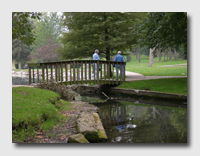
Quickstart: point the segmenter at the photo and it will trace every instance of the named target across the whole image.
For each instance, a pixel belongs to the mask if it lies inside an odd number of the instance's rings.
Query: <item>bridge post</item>
[[[106,63],[104,61],[104,83],[106,83]]]
[[[75,83],[75,61],[73,61],[73,83]]]
[[[53,66],[51,62],[51,82],[53,79]]]
[[[61,84],[63,81],[63,65],[61,61]]]
[[[89,80],[91,84],[91,62],[89,60]]]
[[[34,65],[33,68],[33,83],[35,83],[34,74]]]
[[[31,66],[29,66],[29,86],[31,83]]]
[[[44,79],[44,63],[42,63],[42,79],[44,82],[45,77]]]
[[[97,60],[97,83],[99,83],[99,60]]]
[[[46,79],[48,83],[48,64],[46,64],[46,77],[47,75]]]
[[[66,80],[66,84],[67,86],[68,76],[68,65],[69,64],[65,63],[65,68],[66,66],[65,71]]]
[[[125,82],[125,65],[126,63],[124,61],[123,66],[123,82]]]

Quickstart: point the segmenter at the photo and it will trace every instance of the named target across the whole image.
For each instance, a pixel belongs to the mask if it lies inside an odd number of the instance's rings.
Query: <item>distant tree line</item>
[[[61,15],[55,12],[45,13],[47,12],[12,12],[12,37],[13,41],[12,50],[13,55],[12,56],[19,68],[28,62],[42,62],[62,60],[77,59],[87,58],[91,57],[95,49],[99,49],[100,53],[99,54],[102,59],[111,60],[116,53],[120,50],[123,56],[127,56],[131,53],[135,53],[140,63],[140,55],[143,54],[149,56],[162,58],[161,56],[180,57],[187,59],[187,13],[183,12],[102,12],[65,12]],[[150,56],[150,49],[152,49],[152,53]],[[126,57],[127,62],[130,58]]]

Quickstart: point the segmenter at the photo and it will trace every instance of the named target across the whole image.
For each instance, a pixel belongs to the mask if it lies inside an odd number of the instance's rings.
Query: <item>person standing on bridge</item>
[[[93,60],[100,60],[99,56],[98,55],[99,51],[100,50],[96,49],[94,54],[93,55]],[[94,76],[95,73],[95,78],[97,78],[97,63],[94,63],[95,71],[92,75],[92,79]]]
[[[118,73],[120,69],[120,74],[123,81],[123,65],[120,66],[120,64],[118,64],[118,70],[116,65],[115,63],[116,73],[116,79],[118,79]],[[114,61],[123,62],[124,62],[124,59],[122,55],[121,56],[121,51],[118,51],[118,53],[115,57]]]

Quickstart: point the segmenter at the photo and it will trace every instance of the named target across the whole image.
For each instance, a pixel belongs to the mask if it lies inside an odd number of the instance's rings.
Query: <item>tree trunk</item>
[[[174,49],[174,53],[175,61],[177,61],[177,53],[175,47]]]
[[[170,47],[169,56],[169,60],[172,61],[172,52]]]
[[[149,59],[149,66],[152,66],[153,64],[153,51],[155,50],[155,46],[152,50],[152,48],[150,48]]]
[[[106,50],[106,60],[109,61],[110,61],[110,51],[108,41],[109,40],[108,35],[109,34],[108,31],[107,27],[105,27],[105,44],[107,45]],[[109,76],[112,77],[113,73],[112,74],[111,66],[108,66],[108,67],[107,75],[111,75]],[[107,17],[105,12],[104,19],[106,23]]]

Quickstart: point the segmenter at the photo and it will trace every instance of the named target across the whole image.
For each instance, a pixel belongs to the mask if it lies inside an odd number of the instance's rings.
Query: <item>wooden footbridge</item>
[[[72,84],[87,84],[91,83],[96,84],[118,84],[116,85],[123,83],[125,80],[125,68],[126,62],[107,61],[99,60],[75,60],[71,61],[50,62],[40,63],[30,63],[28,64],[29,74],[29,84],[35,83],[39,83],[41,81],[47,81],[45,82],[55,81],[58,83],[62,83],[67,85]],[[118,70],[118,65],[120,65],[120,68],[124,71],[123,74],[123,80],[121,71],[118,74],[118,78],[117,80],[115,76],[116,74],[116,70]],[[95,65],[97,68],[97,73],[96,75],[94,74],[95,70]],[[116,68],[114,66],[115,64]]]

